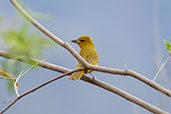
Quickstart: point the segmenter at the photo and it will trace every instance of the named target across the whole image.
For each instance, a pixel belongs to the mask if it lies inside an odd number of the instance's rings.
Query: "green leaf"
[[[163,40],[166,46],[166,48],[169,52],[170,55],[171,53],[171,45],[169,41],[165,40]]]

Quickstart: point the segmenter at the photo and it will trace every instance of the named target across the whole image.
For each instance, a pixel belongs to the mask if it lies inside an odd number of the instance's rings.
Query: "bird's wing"
[[[98,61],[98,56],[86,56],[84,59],[89,63],[95,65],[97,65]]]
[[[98,56],[87,56],[83,58],[89,63],[93,65],[97,65],[98,61]],[[83,67],[82,63],[78,61],[77,64],[77,68],[82,68]]]

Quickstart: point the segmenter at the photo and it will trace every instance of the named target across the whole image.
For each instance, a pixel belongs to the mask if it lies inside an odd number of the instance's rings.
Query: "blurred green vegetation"
[[[26,22],[24,23],[23,23],[19,29],[16,29],[10,28],[7,30],[1,33],[0,34],[7,45],[9,49],[8,49],[11,54],[18,55],[23,55],[30,58],[31,57],[40,57],[42,54],[44,47],[45,47],[51,44],[48,39],[43,38],[37,31],[33,33],[30,33],[29,30],[30,27],[28,23]]]
[[[8,28],[0,32],[0,40],[2,40],[4,41],[4,45],[6,45],[6,49],[11,55],[24,56],[28,58],[36,58],[40,59],[44,58],[42,56],[45,49],[45,48],[53,45],[53,42],[47,38],[43,37],[43,34],[39,31],[38,30],[33,28],[29,22],[23,19],[23,17],[22,16],[22,20],[16,21],[19,22],[18,24],[14,23],[16,26],[10,27],[6,27]],[[17,77],[21,71],[26,69],[30,66],[29,65],[24,63],[13,60],[6,59],[6,60],[1,61],[1,63],[0,65],[2,70],[6,71]],[[9,80],[8,82],[8,89],[10,93],[13,93],[14,89],[13,90],[13,85]],[[39,18],[39,15],[35,13],[33,14],[36,14],[36,17]],[[0,16],[0,24],[2,20],[2,19]],[[47,19],[49,18],[44,15],[43,16],[46,17]],[[40,17],[42,18],[42,17],[42,13]],[[18,18],[17,16],[16,19]]]

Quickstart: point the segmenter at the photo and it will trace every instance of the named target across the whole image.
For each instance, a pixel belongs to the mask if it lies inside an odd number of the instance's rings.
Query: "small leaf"
[[[169,52],[170,55],[171,53],[171,45],[169,41],[165,40],[163,40],[166,46],[166,48]]]

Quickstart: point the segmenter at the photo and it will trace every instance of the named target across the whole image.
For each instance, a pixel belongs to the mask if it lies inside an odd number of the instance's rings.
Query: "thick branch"
[[[159,108],[152,105],[147,102],[140,99],[120,89],[104,82],[100,81],[95,79],[96,80],[93,80],[86,76],[83,76],[81,79],[87,82],[97,86],[101,88],[103,88],[118,95],[127,100],[132,102],[133,103],[134,103],[148,110],[153,113],[160,114],[170,114],[160,109]],[[48,63],[49,62],[39,61],[41,60],[36,60],[32,59],[32,61],[33,61],[39,65],[41,67],[55,71],[59,72],[64,73],[71,71],[72,70],[63,67]],[[0,51],[0,56],[5,57],[11,59],[13,58],[10,56],[5,52],[3,51]],[[23,57],[19,57],[16,59],[14,59],[22,62],[28,62],[28,60],[27,60]],[[12,105],[16,102],[16,98],[13,102],[14,102]],[[17,98],[17,102],[19,99],[21,98]],[[16,58],[15,56],[14,58]]]
[[[169,114],[169,113],[162,110],[157,107],[156,107],[153,105],[152,105],[145,101],[130,94],[116,87],[104,82],[97,80],[92,80],[88,77],[85,77],[85,76],[81,79],[83,80],[94,85],[98,85],[97,86],[105,89],[120,96],[125,99],[134,103],[144,108],[153,113],[158,114]]]
[[[96,71],[109,73],[114,74],[124,75],[128,75],[139,80],[140,81],[141,81],[155,89],[161,92],[170,97],[171,97],[171,91],[161,86],[155,82],[151,80],[150,80],[144,76],[132,70],[128,69],[124,70],[109,68],[98,66],[93,65],[89,65],[87,69],[91,69]]]
[[[114,74],[125,75],[129,75],[141,81],[155,89],[161,92],[170,97],[171,97],[171,91],[163,87],[156,83],[141,75],[140,74],[128,69],[126,70],[117,69],[109,68],[98,66],[90,65],[89,69],[92,69],[96,71],[109,73]],[[60,66],[57,67],[60,68],[61,68],[60,71],[57,69],[56,70],[56,65],[51,64],[46,62],[33,59],[31,59],[29,60],[24,57],[9,56],[11,55],[6,52],[1,50],[0,51],[0,56],[5,57],[10,59],[15,58],[15,60],[18,60],[24,62],[28,62],[32,61],[36,63],[38,63],[39,66],[53,70],[60,72],[62,71],[62,73],[66,72],[68,70]]]

